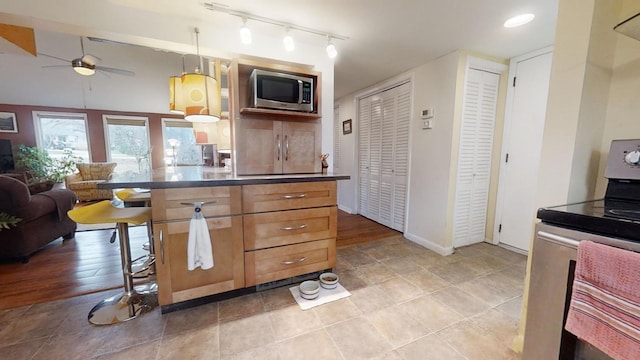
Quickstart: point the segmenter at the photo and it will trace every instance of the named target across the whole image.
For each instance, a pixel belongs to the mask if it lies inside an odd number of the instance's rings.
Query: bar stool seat
[[[88,224],[117,223],[124,283],[124,292],[111,297],[100,302],[89,312],[88,319],[91,324],[104,325],[117,323],[133,319],[143,313],[150,311],[158,305],[157,292],[157,285],[153,282],[138,288],[133,286],[133,278],[130,245],[128,230],[128,224],[140,225],[151,221],[151,207],[115,208],[108,199],[100,202],[68,211],[68,215],[74,222]]]
[[[117,197],[121,200],[126,203],[143,203],[148,207],[151,200],[151,196],[150,192],[146,191],[142,192],[136,190],[132,188],[128,188],[120,190],[115,192],[116,197]]]

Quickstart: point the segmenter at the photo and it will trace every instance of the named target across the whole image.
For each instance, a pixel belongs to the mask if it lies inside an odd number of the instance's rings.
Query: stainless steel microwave
[[[314,84],[314,78],[290,74],[255,69],[251,72],[249,83],[251,106],[257,108],[265,108],[309,112],[313,112]]]

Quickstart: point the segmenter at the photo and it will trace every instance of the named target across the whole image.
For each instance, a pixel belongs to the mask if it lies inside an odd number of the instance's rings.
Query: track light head
[[[328,36],[328,43],[326,49],[328,57],[332,59],[336,58],[338,53],[336,48],[334,44],[331,42],[331,38],[332,37]]]
[[[252,42],[252,38],[251,31],[247,26],[246,24],[247,20],[246,18],[243,18],[243,24],[240,30],[241,43],[246,44],[251,44]]]
[[[285,50],[289,52],[293,51],[295,47],[293,37],[289,34],[289,30],[287,27],[286,32],[286,33],[283,39],[283,42]]]

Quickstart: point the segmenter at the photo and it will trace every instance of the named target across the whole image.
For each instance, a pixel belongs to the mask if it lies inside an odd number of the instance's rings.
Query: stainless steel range
[[[588,240],[633,251],[640,252],[640,139],[634,140],[613,140],[604,177],[609,178],[605,197],[601,199],[539,209],[537,215],[542,222],[536,225],[536,234],[533,244],[528,302],[523,355],[523,359],[610,359],[607,355],[583,342],[564,329],[572,288],[577,248],[580,241]]]

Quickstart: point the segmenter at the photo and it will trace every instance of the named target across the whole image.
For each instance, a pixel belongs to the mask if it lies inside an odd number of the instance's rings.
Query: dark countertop
[[[274,175],[254,175],[240,176],[222,168],[217,168],[202,166],[179,166],[155,169],[149,174],[116,174],[110,181],[98,184],[98,188],[105,189],[128,188],[141,188],[154,189],[223,186],[304,182],[346,180],[350,179],[349,175],[326,173],[298,174]]]
[[[640,242],[640,212],[633,217],[633,212],[639,211],[636,204],[634,208],[616,203],[612,204],[604,199],[598,199],[583,202],[551,207],[541,208],[537,211],[537,216],[542,222],[575,230]]]

